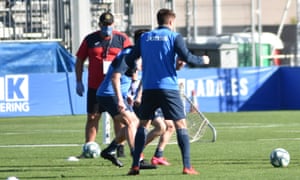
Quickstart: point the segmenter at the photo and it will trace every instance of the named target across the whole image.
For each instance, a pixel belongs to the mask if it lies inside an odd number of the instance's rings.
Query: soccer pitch
[[[82,159],[76,162],[72,162],[65,160],[70,156],[76,156],[80,154],[84,137],[85,116],[62,116],[34,117],[0,118],[0,179],[5,179],[10,176],[15,176],[22,180],[35,179],[33,180],[58,179],[82,180],[109,179],[123,180],[130,179],[160,180],[167,179],[204,179],[253,180],[300,179],[299,165],[300,159],[300,111],[264,111],[260,112],[218,113],[204,113],[218,131],[217,141],[213,143],[207,142],[195,142],[191,144],[191,159],[193,167],[201,173],[196,176],[182,175],[182,166],[180,153],[177,145],[173,144],[166,147],[164,155],[172,166],[162,166],[154,170],[141,170],[140,176],[126,176],[131,163],[128,147],[126,151],[126,157],[121,159],[125,165],[123,168],[118,168],[102,158],[92,159]],[[291,160],[288,168],[274,168],[269,161],[269,156],[272,150],[279,147],[284,148],[290,153]],[[145,159],[150,160],[156,147],[151,145],[145,148]],[[97,141],[103,149],[106,145],[102,144],[102,129],[100,125]]]

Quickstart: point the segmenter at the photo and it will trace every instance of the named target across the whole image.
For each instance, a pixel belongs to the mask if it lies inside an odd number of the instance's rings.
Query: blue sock
[[[134,148],[130,148],[130,154],[133,158],[134,154]]]
[[[140,166],[139,165],[140,156],[144,148],[144,147],[146,140],[146,136],[147,132],[146,128],[143,127],[139,127],[137,130],[135,138],[135,146],[133,158],[133,162],[132,167],[136,166]]]
[[[191,167],[190,160],[190,146],[188,133],[187,129],[176,129],[177,137],[178,144],[180,148],[182,157],[183,165],[184,167],[189,168]]]
[[[163,151],[158,148],[157,147],[154,155],[156,157],[163,157]]]

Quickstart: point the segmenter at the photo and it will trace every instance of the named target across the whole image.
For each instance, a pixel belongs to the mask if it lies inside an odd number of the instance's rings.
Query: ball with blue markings
[[[290,161],[290,155],[288,151],[282,148],[277,148],[273,150],[272,151],[270,155],[270,163],[275,167],[287,167],[289,165]]]
[[[83,146],[83,155],[87,158],[98,158],[100,156],[101,150],[101,149],[98,143],[96,142],[87,142],[89,143],[85,143]]]

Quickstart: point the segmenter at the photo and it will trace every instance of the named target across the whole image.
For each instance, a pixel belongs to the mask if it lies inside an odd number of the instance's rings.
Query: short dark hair
[[[139,29],[135,31],[134,32],[134,42],[136,45],[137,40],[138,41],[142,34],[148,31],[150,31],[150,29]]]
[[[157,21],[158,25],[160,25],[167,24],[169,19],[171,18],[175,18],[176,16],[176,15],[172,10],[163,8],[164,9],[160,9],[157,14]]]
[[[101,14],[99,18],[99,23],[104,26],[108,26],[112,24],[113,24],[114,20],[114,17],[112,13],[108,12],[105,12]]]

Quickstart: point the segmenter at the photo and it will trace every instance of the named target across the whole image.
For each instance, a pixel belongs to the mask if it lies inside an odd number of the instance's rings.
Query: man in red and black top
[[[98,123],[101,115],[98,111],[99,106],[98,106],[96,98],[96,93],[97,89],[103,80],[107,70],[110,64],[121,50],[131,45],[131,41],[127,35],[116,30],[113,30],[114,16],[109,12],[104,12],[99,19],[99,24],[100,30],[99,30],[87,35],[82,42],[76,54],[77,58],[76,63],[76,91],[79,96],[83,96],[84,92],[84,86],[82,82],[82,76],[84,63],[88,58],[88,79],[87,102],[87,120],[85,130],[85,141],[88,142],[95,141],[98,129]],[[115,127],[115,131],[116,130],[121,127]]]

